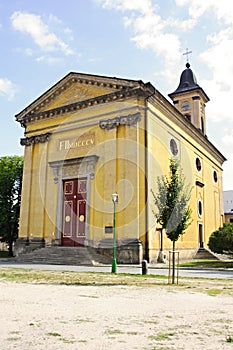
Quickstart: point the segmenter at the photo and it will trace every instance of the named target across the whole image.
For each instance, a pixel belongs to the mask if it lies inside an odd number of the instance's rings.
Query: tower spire
[[[198,84],[195,76],[193,72],[190,67],[188,60],[188,55],[193,51],[189,51],[187,47],[185,54],[182,55],[186,55],[187,58],[186,69],[181,73],[179,85],[176,90],[168,95],[172,100],[177,109],[183,114],[186,119],[190,122],[199,130],[206,136],[205,104],[209,101],[209,98],[204,91]]]

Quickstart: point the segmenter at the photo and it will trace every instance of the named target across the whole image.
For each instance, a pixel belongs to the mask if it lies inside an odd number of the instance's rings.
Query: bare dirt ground
[[[119,350],[123,349],[168,350],[174,349],[179,350],[208,350],[233,349],[233,301],[231,293],[221,293],[212,286],[208,293],[192,289],[158,285],[139,286],[127,285],[72,285],[21,283],[12,282],[1,280],[0,286],[1,331],[0,336],[0,349],[23,349],[47,350],[58,349]]]

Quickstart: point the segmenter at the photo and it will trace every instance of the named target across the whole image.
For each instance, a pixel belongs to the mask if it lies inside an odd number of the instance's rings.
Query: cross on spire
[[[187,47],[186,50],[186,52],[182,54],[185,55],[186,55],[187,63],[189,62],[189,57],[187,56],[193,52],[191,51],[189,51]]]

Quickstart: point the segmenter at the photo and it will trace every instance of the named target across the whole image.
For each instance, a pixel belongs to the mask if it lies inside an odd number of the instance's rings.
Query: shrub
[[[216,253],[220,253],[221,254],[225,252],[229,253],[233,253],[233,224],[229,223],[224,223],[223,227],[221,227],[217,230],[212,233],[209,239],[209,241],[208,245],[210,249],[211,250]]]

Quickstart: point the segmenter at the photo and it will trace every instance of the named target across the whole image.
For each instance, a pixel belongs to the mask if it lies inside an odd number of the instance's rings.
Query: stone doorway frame
[[[99,158],[96,154],[91,156],[83,157],[49,162],[50,167],[53,169],[54,179],[54,183],[57,184],[57,192],[56,215],[55,245],[61,245],[62,225],[63,201],[63,180],[80,178],[81,177],[87,177],[87,195],[86,202],[87,200],[86,213],[86,239],[84,243],[85,246],[88,246],[89,238],[90,214],[90,196],[91,180],[94,180],[95,176],[95,166]]]

